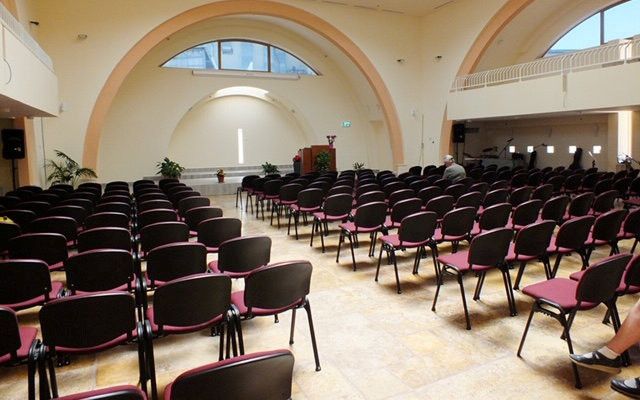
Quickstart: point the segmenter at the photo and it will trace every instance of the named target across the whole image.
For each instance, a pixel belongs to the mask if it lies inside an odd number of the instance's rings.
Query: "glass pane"
[[[600,45],[600,13],[597,13],[575,27],[559,40],[549,51],[546,55],[550,56],[579,50]]]
[[[196,46],[192,48],[188,49],[174,57],[163,65],[165,67],[197,69],[218,69],[218,64],[217,60],[218,56],[218,42],[211,42]]]
[[[605,11],[604,14],[604,38],[605,42],[616,39],[629,38],[640,33],[640,0],[632,0]]]
[[[271,47],[271,67],[273,73],[288,74],[311,75],[315,75],[315,73],[312,69],[299,59],[287,52],[278,48]]]
[[[268,71],[268,50],[267,46],[260,44],[251,42],[231,41],[220,42],[221,48],[221,68],[226,69],[257,71]]]

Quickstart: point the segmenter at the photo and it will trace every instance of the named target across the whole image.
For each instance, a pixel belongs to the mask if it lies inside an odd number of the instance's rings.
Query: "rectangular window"
[[[551,145],[546,147],[548,155],[549,154],[553,154],[555,151],[555,150],[554,146]]]
[[[593,154],[600,154],[602,150],[602,146],[596,145],[594,145],[593,148]]]
[[[269,70],[268,61],[268,46],[257,43],[240,41],[227,41],[221,43],[221,68],[226,69],[252,71],[261,71],[266,72]]]
[[[240,164],[244,164],[244,155],[243,134],[243,130],[244,129],[240,128],[237,130],[238,150],[238,163]]]
[[[577,146],[571,145],[573,146],[569,146],[569,152],[570,154],[574,154],[576,152],[577,148]]]
[[[528,153],[532,153],[534,150],[534,146],[527,146],[527,151]]]
[[[509,146],[509,153],[515,153],[516,151],[516,147],[514,146]]]

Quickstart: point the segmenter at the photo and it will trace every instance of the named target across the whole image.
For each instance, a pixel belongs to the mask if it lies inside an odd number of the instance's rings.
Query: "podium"
[[[330,156],[330,171],[336,171],[336,148],[331,148],[327,145],[312,145],[312,146],[304,148],[299,151],[299,155],[301,156],[301,174],[311,173],[315,171],[314,165],[315,161],[317,155],[323,152],[328,152]]]

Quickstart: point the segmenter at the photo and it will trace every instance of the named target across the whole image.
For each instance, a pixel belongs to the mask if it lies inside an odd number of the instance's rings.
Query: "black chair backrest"
[[[323,212],[328,216],[343,216],[346,218],[350,212],[352,208],[353,196],[346,194],[336,194],[326,198],[323,208]]]
[[[186,242],[182,243],[173,243],[157,247],[150,251],[147,256],[147,274],[152,283],[156,281],[162,281],[167,282],[182,277],[207,272],[206,253],[206,247],[200,243]]]
[[[544,220],[552,220],[559,224],[564,216],[568,205],[570,202],[569,196],[561,195],[552,198],[546,201],[543,206],[541,212],[541,218]]]
[[[185,221],[189,227],[190,231],[196,231],[199,223],[207,219],[223,217],[223,212],[221,208],[214,207],[210,206],[204,206],[202,207],[197,207],[193,208],[186,212]]]
[[[383,191],[385,195],[387,198],[393,193],[400,190],[406,189],[409,187],[404,182],[398,181],[393,181],[383,186]]]
[[[222,274],[205,273],[188,276],[176,279],[156,289],[153,301],[153,313],[154,323],[158,325],[161,334],[163,325],[187,327],[203,324],[227,313],[230,308],[231,286],[231,278]]]
[[[241,236],[242,224],[241,220],[236,218],[227,218],[221,217],[219,218],[213,218],[202,221],[197,228],[197,238],[198,242],[203,244],[208,247],[219,247],[221,243],[230,239],[236,238]]]
[[[0,261],[0,304],[8,305],[21,303],[44,295],[44,301],[49,301],[49,294],[52,289],[52,284],[48,267],[44,261],[32,259],[17,259],[13,260],[4,260]]]
[[[380,187],[379,185],[375,183],[361,184],[361,181],[359,185],[356,189],[356,192],[355,197],[358,198],[363,194],[368,192],[375,191],[380,191]]]
[[[192,196],[194,197],[189,197],[182,199],[178,202],[178,212],[180,216],[184,217],[188,211],[192,209],[197,207],[201,207],[210,206],[210,199],[206,197],[200,196]]]
[[[512,176],[510,182],[510,186],[513,188],[519,188],[524,186],[527,185],[529,179],[529,175],[526,173],[516,173],[516,174]]]
[[[462,207],[450,211],[445,214],[442,220],[442,224],[441,231],[442,235],[460,236],[468,234],[473,227],[476,214],[476,209],[472,207]]]
[[[543,204],[542,200],[530,200],[522,203],[516,207],[513,211],[512,219],[514,225],[528,225],[536,221]]]
[[[618,192],[615,190],[610,190],[601,193],[596,196],[593,202],[592,208],[594,212],[603,213],[613,209],[615,200],[618,196]]]
[[[528,225],[521,229],[517,234],[515,240],[514,253],[529,256],[540,256],[544,255],[549,245],[556,225],[555,221],[546,220]]]
[[[94,182],[85,182],[78,185],[78,189],[81,190],[88,189],[97,193],[100,194],[102,193],[102,186],[100,183]]]
[[[155,199],[151,200],[147,200],[137,204],[137,209],[139,213],[151,210],[164,209],[169,209],[169,210],[173,209],[173,203],[168,200],[164,199]]]
[[[345,194],[352,195],[353,191],[353,187],[352,187],[348,185],[336,185],[331,188],[328,193],[327,196],[331,196],[337,194]]]
[[[513,236],[512,230],[505,228],[498,228],[477,235],[471,242],[468,257],[468,263],[471,265],[494,266],[498,266],[503,264],[509,248],[510,242]]]
[[[259,268],[251,272],[245,279],[245,286],[244,299],[250,313],[252,308],[273,309],[280,309],[289,306],[301,304],[309,293],[312,271],[312,266],[310,262],[306,261],[289,261],[269,265]]]
[[[356,227],[356,231],[360,228],[371,228],[382,227],[386,219],[387,205],[385,202],[375,201],[358,207],[355,211],[354,219],[354,223]]]
[[[12,309],[0,306],[0,357],[10,354],[9,360],[12,361],[17,357],[17,352],[21,345],[21,338],[16,314]]]
[[[503,227],[507,224],[512,210],[511,203],[500,203],[491,206],[485,209],[480,217],[479,222],[479,226],[482,231],[490,230]]]
[[[501,188],[503,189],[498,189],[489,191],[484,198],[483,203],[483,208],[487,208],[493,205],[507,202],[508,196],[509,198],[509,193],[507,189]]]
[[[128,205],[130,208],[131,202],[131,198],[128,196],[116,194],[107,193],[105,196],[101,197],[96,206],[96,208],[105,203],[117,202],[118,203],[124,203]]]
[[[533,188],[527,186],[525,187],[521,187],[514,190],[511,194],[509,198],[509,202],[511,203],[514,208],[525,202],[530,200]]]
[[[249,354],[205,366],[183,373],[169,386],[165,393],[165,400],[192,400],[201,399],[203,393],[214,393],[222,399],[237,400],[285,400],[291,398],[291,392],[294,358],[291,352],[287,350],[277,350],[275,351]],[[269,379],[253,379],[260,376],[269,376]]]
[[[109,342],[123,335],[131,336],[136,324],[136,307],[133,295],[126,293],[108,292],[110,293],[88,294],[59,298],[44,305],[40,311],[40,323],[43,344],[51,349],[59,347],[74,349],[84,349],[96,347]]]
[[[357,198],[356,205],[358,207],[371,203],[376,202],[384,202],[386,198],[384,192],[380,191],[372,191],[363,194]]]
[[[120,249],[128,251],[131,251],[132,245],[131,234],[129,230],[123,228],[109,227],[104,228],[96,228],[82,231],[78,234],[77,243],[78,252],[83,252],[98,249]]]
[[[578,283],[575,296],[576,300],[583,302],[599,303],[609,301],[615,296],[615,292],[620,284],[622,276],[628,263],[632,259],[632,254],[618,254],[606,258],[587,268]]]
[[[611,190],[613,189],[613,183],[614,183],[613,179],[603,179],[599,181],[598,181],[594,188],[594,192],[597,196],[598,195]]]
[[[483,200],[486,195],[489,189],[489,185],[485,182],[478,182],[473,184],[469,187],[468,192],[472,192],[476,191],[481,192]]]
[[[640,255],[635,255],[629,262],[625,270],[624,278],[623,283],[628,286],[640,286]]]
[[[172,221],[170,222],[161,222],[148,225],[140,230],[140,240],[141,250],[146,253],[157,247],[168,244],[175,243],[188,242],[189,236],[189,227],[183,222]]]
[[[400,223],[403,219],[409,215],[417,213],[421,210],[422,203],[420,199],[414,198],[403,200],[398,202],[393,206],[391,210],[390,217],[391,221],[395,223]]]
[[[394,192],[389,195],[388,201],[389,207],[393,207],[394,205],[400,201],[407,200],[407,199],[416,198],[415,192],[411,189],[402,189]]]
[[[453,209],[454,199],[452,196],[446,195],[442,195],[432,199],[427,203],[425,207],[425,211],[431,211],[435,212],[438,216],[438,218],[443,218],[445,214]]]
[[[131,206],[129,203],[121,202],[107,202],[96,205],[95,211],[96,213],[105,212],[116,212],[124,214],[131,219]]]
[[[322,205],[322,201],[324,194],[323,190],[318,188],[307,188],[298,192],[297,199],[297,203],[300,209],[316,209]]]
[[[61,234],[65,237],[67,241],[72,241],[76,239],[78,226],[76,222],[73,218],[67,217],[53,216],[55,217],[45,217],[34,220],[29,226],[29,232],[34,233],[56,233]]]
[[[294,183],[290,183],[281,186],[279,190],[279,200],[289,202],[296,202],[298,193],[304,188],[301,184]]]
[[[67,259],[68,255],[67,250],[67,240],[63,235],[55,233],[32,233],[30,234],[24,234],[14,238],[9,241],[9,254],[10,258],[35,259],[44,261],[50,266]]]
[[[460,197],[465,193],[467,192],[467,187],[463,184],[457,183],[449,186],[444,190],[444,194],[446,195],[450,195],[456,200]]]
[[[28,229],[29,224],[38,217],[34,212],[29,210],[15,209],[10,209],[2,211],[2,215],[7,217],[20,226],[23,231]]]
[[[555,243],[558,247],[562,247],[576,250],[582,248],[587,240],[591,229],[595,221],[595,216],[586,216],[578,217],[565,221],[560,227],[557,234]]]
[[[116,212],[99,212],[91,215],[87,217],[84,225],[85,229],[91,229],[105,227],[117,227],[122,228],[129,229],[130,222],[130,218],[126,215],[122,213]]]
[[[248,272],[268,264],[270,260],[272,240],[266,236],[246,236],[228,240],[222,243],[219,248],[218,259],[218,267],[220,271],[224,272],[226,271],[240,273]]]
[[[537,199],[541,200],[545,202],[551,198],[553,194],[554,190],[553,185],[549,184],[546,184],[536,187],[531,195],[531,199]]]
[[[418,192],[418,197],[422,200],[423,204],[424,205],[425,205],[431,200],[435,198],[443,195],[444,191],[443,189],[437,186],[428,186]]]
[[[20,235],[22,231],[19,225],[6,222],[2,222],[4,223],[0,223],[0,252],[7,251],[8,247],[9,240]]]
[[[264,187],[264,192],[265,196],[277,196],[283,183],[282,179],[273,179],[265,182]]]
[[[398,234],[401,247],[405,242],[414,243],[425,243],[433,236],[437,223],[437,215],[432,212],[418,212],[411,214],[402,219]]]
[[[73,218],[79,226],[83,225],[85,219],[89,212],[83,207],[76,205],[58,205],[58,206],[50,208],[47,213],[48,216],[65,216]],[[57,203],[59,204],[63,202]]]
[[[621,209],[609,211],[597,217],[594,223],[592,233],[593,238],[597,240],[604,240],[610,242],[615,240],[628,211]]]
[[[51,204],[47,202],[43,201],[38,201],[30,200],[32,201],[27,201],[19,203],[19,208],[22,209],[32,211],[36,214],[36,218],[37,217],[43,216],[46,212],[51,206]]]
[[[636,208],[631,210],[625,219],[623,226],[623,231],[628,233],[632,233],[637,236],[640,235],[640,208]]]
[[[241,183],[241,187],[246,190],[247,189],[251,187],[251,184],[254,180],[259,178],[259,176],[257,175],[248,175],[243,177]]]
[[[472,207],[477,210],[482,203],[483,197],[482,193],[478,191],[468,191],[468,192],[459,197],[456,202],[455,205],[456,208],[465,207]]]
[[[69,257],[65,262],[65,271],[67,283],[67,288],[75,295],[77,291],[88,292],[95,292],[112,290],[124,285],[131,289],[134,276],[134,261],[131,253],[125,250],[111,249],[100,249],[83,252]]]
[[[568,212],[570,216],[580,216],[587,215],[589,211],[594,200],[595,195],[591,192],[586,192],[588,193],[583,193],[573,198],[569,206]]]
[[[176,212],[172,209],[155,209],[151,210],[145,211],[138,214],[138,225],[140,229],[148,225],[160,222],[164,222],[177,221],[178,219]]]

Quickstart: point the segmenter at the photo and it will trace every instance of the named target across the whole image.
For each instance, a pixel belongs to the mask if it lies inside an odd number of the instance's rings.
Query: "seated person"
[[[455,183],[456,182],[466,177],[466,173],[465,168],[455,162],[454,158],[450,155],[446,155],[444,158],[445,172],[444,170],[443,178],[447,179]]]

